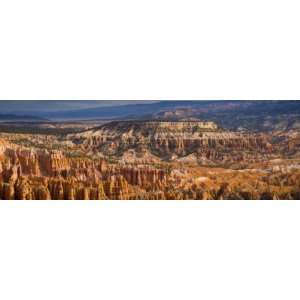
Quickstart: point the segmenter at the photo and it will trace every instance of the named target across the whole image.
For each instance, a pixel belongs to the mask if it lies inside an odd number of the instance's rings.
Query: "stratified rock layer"
[[[104,199],[206,199],[296,199],[300,197],[300,134],[294,131],[268,134],[256,133],[240,133],[224,131],[212,123],[189,122],[114,122],[62,139],[40,135],[28,136],[9,135],[5,139],[0,137],[0,199],[43,199],[74,200],[78,199],[89,200]],[[18,145],[14,142],[22,141],[23,145]],[[36,147],[28,145],[36,143]]]
[[[209,163],[231,162],[262,159],[280,151],[272,143],[271,137],[265,134],[242,133],[223,131],[216,126],[213,122],[200,122],[196,121],[178,122],[135,122],[123,121],[106,124],[98,128],[71,136],[71,139],[85,151],[92,151],[107,157],[113,157],[125,161],[134,158],[141,161],[143,157],[145,162],[153,162],[161,160],[166,161],[171,161],[181,159],[190,155],[194,154],[196,161],[202,164]]]

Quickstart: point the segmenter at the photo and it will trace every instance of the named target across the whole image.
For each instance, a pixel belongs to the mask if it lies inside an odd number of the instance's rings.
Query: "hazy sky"
[[[98,107],[134,104],[143,103],[152,103],[158,101],[138,101],[130,100],[132,101],[110,100],[44,100],[37,100],[33,101],[29,100],[5,100],[0,102],[0,113],[18,113],[23,112],[25,113],[39,111],[49,111],[47,112],[55,111],[63,111],[81,109],[89,108]]]

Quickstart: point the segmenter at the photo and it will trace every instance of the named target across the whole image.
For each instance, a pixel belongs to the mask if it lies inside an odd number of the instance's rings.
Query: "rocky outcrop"
[[[104,156],[109,157],[113,157],[121,161],[135,157],[136,160],[151,163],[158,160],[167,161],[179,160],[194,153],[198,162],[202,164],[205,159],[218,163],[223,162],[232,162],[250,160],[264,159],[279,151],[273,143],[271,137],[265,134],[243,133],[223,131],[216,126],[213,122],[184,121],[178,122],[160,122],[156,121],[150,122],[123,121],[106,124],[98,128],[71,136],[69,137],[86,152],[91,151],[95,153],[100,153]]]
[[[268,134],[227,132],[220,130],[205,130],[193,127],[191,122],[183,126],[175,126],[171,123],[165,123],[161,126],[155,123],[144,127],[139,124],[128,124],[124,127],[117,125],[107,124],[97,129],[70,136],[62,140],[53,137],[50,144],[47,136],[37,136],[37,147],[20,145],[12,142],[18,138],[10,135],[6,140],[0,138],[0,199],[49,200],[71,200],[82,199],[86,200],[127,199],[238,199],[296,199],[300,197],[300,132],[283,132]],[[55,142],[55,147],[51,143]]]
[[[146,166],[126,165],[120,166],[110,165],[103,159],[94,160],[87,158],[69,158],[59,151],[35,150],[8,144],[3,145],[0,161],[0,199],[25,199],[29,200],[46,199],[68,200],[81,199],[91,200],[102,199],[129,199],[134,197],[135,190],[141,189],[150,190],[156,190],[162,188],[166,184],[167,178],[166,172],[152,167]]]

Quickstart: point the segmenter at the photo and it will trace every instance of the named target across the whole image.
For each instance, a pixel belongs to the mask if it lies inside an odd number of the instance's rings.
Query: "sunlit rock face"
[[[268,156],[275,150],[272,145],[270,137],[264,134],[258,134],[240,133],[221,130],[215,123],[211,122],[189,121],[171,122],[145,121],[121,121],[106,124],[98,128],[80,133],[70,137],[76,144],[80,146],[86,151],[92,151],[103,154],[104,156],[117,158],[121,161],[133,160],[143,162],[150,162],[180,160],[192,154],[196,157],[196,161],[219,161],[236,161],[244,159],[258,159],[258,156]]]
[[[48,199],[69,200],[82,199],[86,200],[117,199],[127,199],[134,198],[135,189],[144,188],[156,190],[162,187],[166,184],[166,175],[165,171],[148,166],[132,166],[124,165],[120,166],[110,165],[103,159],[94,160],[87,158],[67,158],[61,151],[53,150],[55,151],[26,149],[7,143],[2,143],[2,152],[0,160],[0,199]]]
[[[147,199],[151,200],[171,199],[300,199],[300,133],[294,130],[268,133],[234,132],[221,129],[214,122],[188,121],[175,122],[149,121],[122,121],[108,123],[96,128],[71,135],[55,136],[32,134],[12,134],[0,136],[0,199],[49,200],[66,200]]]

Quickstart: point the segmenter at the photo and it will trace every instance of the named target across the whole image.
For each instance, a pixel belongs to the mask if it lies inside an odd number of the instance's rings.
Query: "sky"
[[[146,101],[138,100],[136,101],[132,100],[128,101],[114,100],[34,100],[2,100],[0,103],[0,113],[18,113],[23,112],[25,113],[39,111],[45,111],[49,112],[60,111],[66,111],[71,110],[101,107],[108,107],[112,106],[133,104],[146,103],[144,102],[151,103],[158,101]]]

